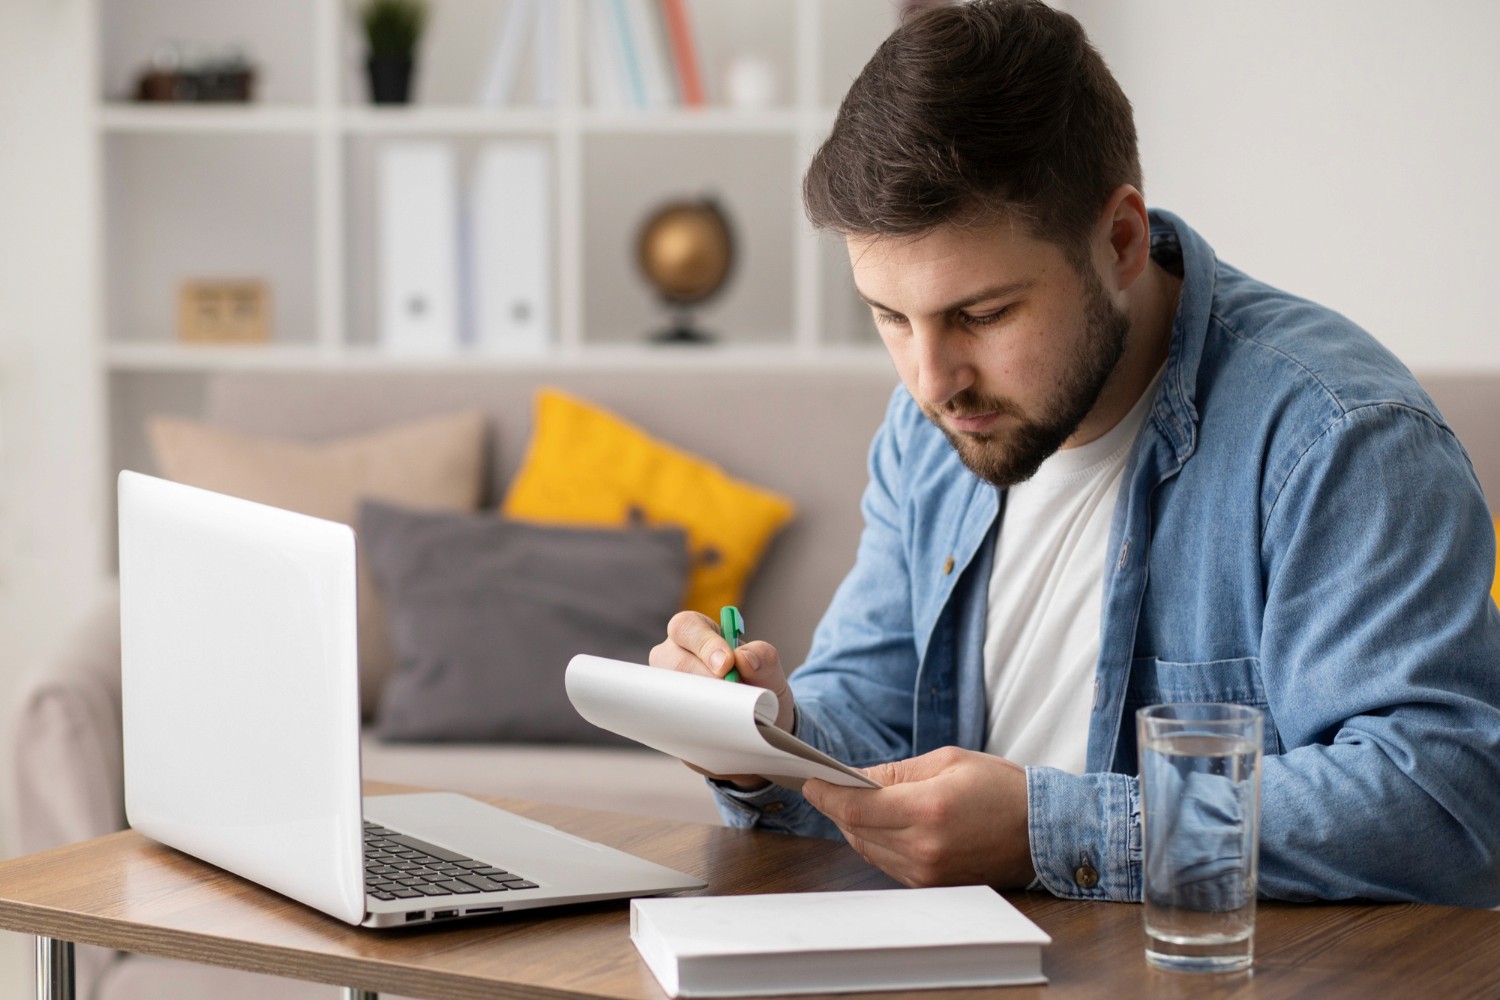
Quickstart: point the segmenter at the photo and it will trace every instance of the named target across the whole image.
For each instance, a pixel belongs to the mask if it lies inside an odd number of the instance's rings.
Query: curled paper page
[[[588,722],[720,775],[756,774],[795,790],[807,778],[816,777],[842,786],[879,787],[875,781],[774,726],[778,700],[772,692],[754,686],[582,654],[570,661],[565,678],[567,694],[578,713]]]

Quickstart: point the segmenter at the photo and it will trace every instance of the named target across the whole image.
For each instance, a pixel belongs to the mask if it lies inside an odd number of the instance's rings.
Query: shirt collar
[[[1217,259],[1211,247],[1181,219],[1166,210],[1152,209],[1149,213],[1151,228],[1151,250],[1153,258],[1160,260],[1180,259],[1183,280],[1176,314],[1173,321],[1167,360],[1153,415],[1159,428],[1169,441],[1179,463],[1185,461],[1195,448],[1198,417],[1196,402],[1197,375],[1209,324],[1216,281]]]

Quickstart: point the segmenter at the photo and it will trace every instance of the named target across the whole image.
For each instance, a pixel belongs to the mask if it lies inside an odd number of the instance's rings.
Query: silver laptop
[[[157,840],[355,925],[393,927],[482,914],[701,888],[701,880],[453,793],[361,797],[354,532],[347,526],[127,471],[119,479],[122,681],[126,810],[130,825]]]

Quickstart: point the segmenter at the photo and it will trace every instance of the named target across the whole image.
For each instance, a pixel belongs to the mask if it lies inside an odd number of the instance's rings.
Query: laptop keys
[[[366,887],[371,896],[383,900],[416,898],[420,896],[462,895],[536,888],[537,884],[511,872],[442,848],[392,830],[367,823],[365,831]]]

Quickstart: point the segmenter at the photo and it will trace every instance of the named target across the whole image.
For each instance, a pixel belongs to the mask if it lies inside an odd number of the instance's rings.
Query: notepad
[[[670,997],[706,997],[1043,984],[1042,949],[1052,939],[995,891],[983,885],[924,889],[637,899],[631,903],[631,939],[652,973]]]
[[[777,699],[773,692],[750,685],[581,654],[570,661],[565,674],[566,691],[576,711],[590,723],[676,757],[715,775],[753,774],[797,790],[805,779],[815,777],[845,786],[879,788],[878,782],[776,727]]]

